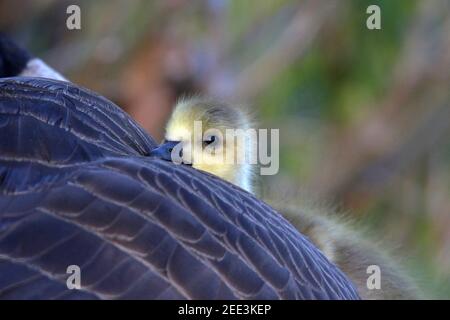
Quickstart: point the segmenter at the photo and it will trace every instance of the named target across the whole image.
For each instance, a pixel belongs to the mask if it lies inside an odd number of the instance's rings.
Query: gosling
[[[249,192],[253,193],[254,166],[247,163],[228,163],[224,161],[223,153],[231,152],[245,154],[253,152],[255,142],[253,136],[249,135],[244,137],[245,144],[236,144],[234,139],[227,142],[226,129],[250,129],[253,124],[248,114],[241,109],[226,103],[198,97],[184,99],[178,102],[166,126],[165,141],[151,154],[169,161],[174,161],[174,156],[197,169],[211,173],[241,187]],[[336,219],[323,214],[302,209],[285,206],[277,208],[300,232],[308,237],[324,254],[327,258],[338,266],[354,282],[362,299],[415,299],[419,298],[418,290],[413,283],[395,263],[392,259],[376,246],[356,232],[351,226]],[[380,271],[380,289],[368,286],[369,272],[368,266],[378,266]],[[201,125],[201,133],[195,132],[196,123]],[[246,150],[235,150],[242,147]]]

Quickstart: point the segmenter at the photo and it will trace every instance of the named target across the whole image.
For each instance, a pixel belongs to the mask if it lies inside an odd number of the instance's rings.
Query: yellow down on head
[[[165,139],[171,141],[182,141],[183,158],[190,162],[194,168],[214,174],[250,192],[253,192],[252,179],[254,165],[250,163],[256,139],[247,129],[252,129],[252,124],[247,113],[241,109],[216,100],[194,97],[195,98],[183,99],[178,102],[166,127]],[[230,135],[231,130],[241,129],[242,134],[237,139]]]

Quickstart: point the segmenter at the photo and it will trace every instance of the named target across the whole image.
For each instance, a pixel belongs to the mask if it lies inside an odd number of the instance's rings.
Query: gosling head
[[[241,109],[225,103],[205,98],[194,97],[194,98],[179,100],[167,124],[164,142],[150,154],[169,161],[180,162],[191,165],[195,168],[211,173],[239,186],[249,192],[253,192],[252,183],[253,167],[251,163],[256,137],[251,134],[252,125],[248,115]]]

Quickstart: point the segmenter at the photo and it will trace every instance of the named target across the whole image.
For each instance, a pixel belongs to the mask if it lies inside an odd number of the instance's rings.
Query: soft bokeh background
[[[280,128],[281,164],[279,175],[260,178],[261,196],[279,203],[295,203],[300,198],[331,204],[359,221],[358,225],[396,248],[406,267],[429,297],[450,298],[450,0],[394,0],[246,1],[234,0],[186,1],[180,0],[158,1],[135,0],[125,1],[0,0],[0,29],[7,32],[74,82],[99,92],[121,106],[158,139],[162,137],[164,125],[179,94],[200,92],[247,103],[260,120],[260,128]],[[371,4],[379,4],[382,15],[382,30],[371,31],[366,28],[366,7]],[[69,31],[66,27],[66,7],[71,4],[81,5],[82,30]]]

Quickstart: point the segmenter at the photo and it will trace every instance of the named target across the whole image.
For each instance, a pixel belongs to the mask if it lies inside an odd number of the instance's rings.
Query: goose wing
[[[214,176],[146,156],[156,144],[136,123],[112,103],[87,90],[69,83],[41,79],[12,78],[0,80],[0,299],[7,299],[237,299],[354,299],[358,296],[351,282],[305,238],[268,205],[242,190]],[[75,265],[80,269],[81,289],[69,289],[67,283],[71,275],[67,268]]]

